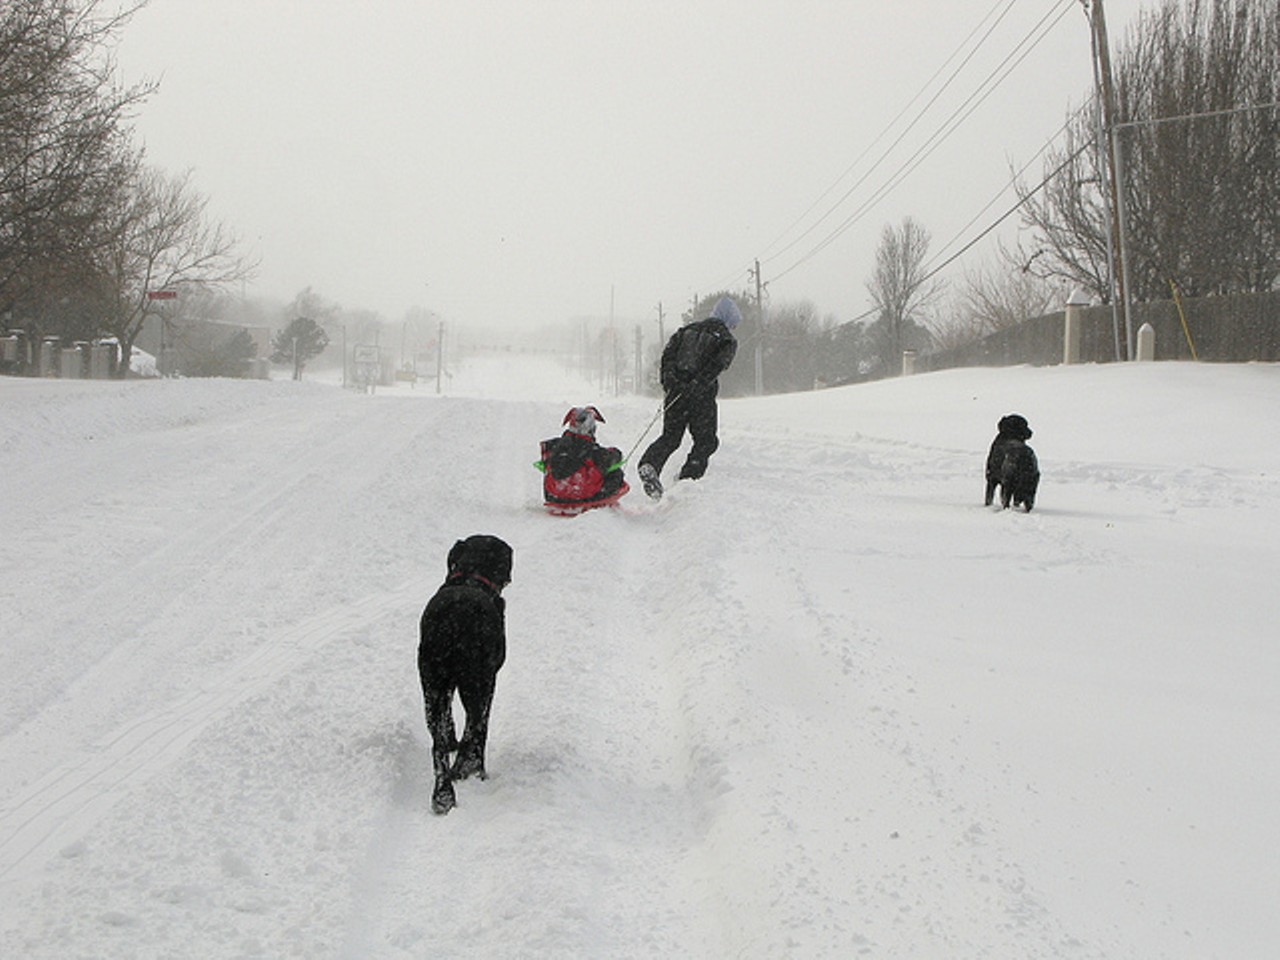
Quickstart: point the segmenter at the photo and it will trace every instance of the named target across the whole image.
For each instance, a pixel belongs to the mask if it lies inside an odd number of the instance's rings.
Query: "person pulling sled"
[[[617,447],[603,447],[595,440],[596,424],[607,422],[595,406],[572,407],[563,418],[565,429],[561,436],[540,443],[541,459],[534,464],[544,474],[543,483],[544,505],[553,514],[567,516],[575,515],[586,510],[614,504],[630,490],[623,472],[623,455]]]
[[[719,446],[717,397],[719,376],[732,364],[738,344],[731,331],[741,322],[741,313],[735,302],[726,296],[717,301],[710,316],[678,329],[665,344],[660,363],[660,380],[664,393],[662,433],[642,454],[638,470],[646,495],[659,500],[663,492],[660,476],[666,461],[678,449],[687,430],[692,439],[692,446],[679,473],[679,479],[700,479],[706,471],[709,459]]]

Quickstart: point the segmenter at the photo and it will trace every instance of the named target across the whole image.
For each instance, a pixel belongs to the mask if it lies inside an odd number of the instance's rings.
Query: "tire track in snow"
[[[178,520],[173,505],[152,506],[135,503],[116,505],[112,516],[123,512],[135,525],[153,523],[163,538],[118,534],[124,544],[110,563],[67,545],[66,577],[79,580],[75,601],[46,611],[57,631],[70,642],[48,656],[63,662],[72,661],[79,678],[62,680],[52,690],[32,689],[29,704],[10,705],[19,723],[41,720],[39,712],[54,693],[65,702],[67,692],[93,691],[96,702],[116,686],[95,681],[117,665],[138,659],[150,642],[147,635],[194,602],[213,604],[224,621],[218,597],[204,593],[204,583],[219,571],[232,570],[240,577],[255,569],[254,546],[269,538],[274,518],[290,518],[290,509],[310,489],[339,482],[354,449],[365,453],[356,462],[382,462],[400,436],[396,431],[367,431],[367,412],[356,398],[340,395],[335,402],[320,404],[314,396],[305,401],[326,413],[319,435],[294,439],[298,412],[293,402],[227,423],[214,420],[188,427],[183,439],[193,450],[192,458],[170,461],[181,465],[172,482],[180,491],[202,482],[201,458],[242,457],[246,482],[239,490],[210,492],[197,488],[199,497],[217,497],[210,515]],[[136,597],[137,583],[165,582],[171,587],[158,597]],[[104,644],[95,639],[101,631],[111,631],[112,643]],[[275,447],[282,436],[288,438],[282,452]],[[228,511],[222,501],[235,501],[236,510]],[[246,431],[253,437],[253,447],[244,440]]]
[[[499,678],[489,750],[490,781],[459,786],[459,807],[442,819],[429,813],[430,751],[419,710],[410,720],[417,739],[363,862],[353,873],[353,905],[342,957],[415,957],[426,951],[457,956],[497,956],[519,935],[524,957],[579,955],[618,946],[618,956],[646,943],[655,955],[674,955],[717,938],[701,929],[708,917],[689,912],[685,864],[706,821],[705,799],[690,767],[698,765],[676,705],[683,682],[665,656],[666,639],[646,630],[656,591],[664,590],[662,531],[646,532],[645,525],[661,525],[666,512],[648,517],[607,511],[570,519],[546,517],[536,505],[538,477],[528,465],[548,418],[546,405],[511,404],[486,440],[522,452],[513,476],[481,475],[449,507],[456,517],[488,516],[483,529],[509,538],[516,550],[514,581],[508,592],[508,662]],[[431,915],[434,902],[422,883],[424,863],[433,877],[448,876],[450,911],[423,924],[393,927],[402,917]],[[578,867],[549,874],[538,865],[569,860]],[[494,504],[521,504],[514,516],[492,509]]]
[[[888,458],[882,444],[846,444],[809,451],[807,457],[850,470],[828,485],[809,488],[788,537],[766,542],[753,531],[775,529],[769,518],[795,465],[791,443],[755,436],[721,454],[721,464],[736,473],[731,516],[712,498],[715,482],[693,489],[708,523],[671,558],[684,575],[666,604],[667,629],[692,638],[682,653],[691,725],[711,733],[708,753],[718,763],[720,790],[707,836],[691,866],[709,869],[704,900],[743,919],[717,946],[722,954],[844,956],[893,947],[919,923],[955,946],[982,943],[975,924],[1015,916],[1019,925],[1053,939],[1063,933],[1012,856],[988,805],[958,775],[968,760],[931,754],[914,716],[921,706],[914,681],[893,653],[893,638],[849,616],[831,617],[822,598],[834,592],[857,592],[865,569],[872,589],[884,589],[884,564],[897,558],[903,546],[882,518],[894,515],[905,477],[927,474],[937,489],[956,488],[959,461],[941,466],[931,452],[902,445]],[[929,892],[953,872],[973,876],[971,912],[939,913]],[[846,542],[830,534],[850,528],[849,516],[876,517],[866,541]],[[969,523],[984,519],[935,495],[926,509]],[[865,768],[893,772],[869,781],[858,773]],[[845,873],[849,883],[830,886],[825,880]],[[738,863],[742,849],[753,850],[743,869]],[[760,778],[757,771],[773,768],[776,779]],[[858,609],[846,600],[837,609]]]
[[[88,751],[50,771],[0,808],[0,880],[23,867],[32,868],[83,835],[122,798],[179,760],[188,746],[229,711],[268,687],[334,639],[387,612],[400,609],[417,591],[417,581],[390,592],[370,595],[354,603],[341,605],[266,639],[252,656],[245,658],[204,689],[139,716],[97,741]]]

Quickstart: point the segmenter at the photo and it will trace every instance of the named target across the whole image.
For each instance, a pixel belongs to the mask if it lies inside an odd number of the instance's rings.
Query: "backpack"
[[[687,378],[703,373],[707,362],[714,354],[720,342],[718,337],[701,322],[684,328],[680,331],[674,358],[676,370]]]

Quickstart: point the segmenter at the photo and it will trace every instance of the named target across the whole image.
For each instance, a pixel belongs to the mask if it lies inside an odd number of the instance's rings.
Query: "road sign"
[[[163,300],[172,300],[177,299],[177,291],[173,290],[155,290],[147,292],[147,298],[152,301]]]

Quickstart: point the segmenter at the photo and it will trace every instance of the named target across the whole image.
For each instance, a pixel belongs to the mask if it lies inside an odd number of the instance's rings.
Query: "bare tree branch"
[[[1166,0],[1161,8],[1142,15],[1115,61],[1118,133],[1126,173],[1123,192],[1127,224],[1127,251],[1133,298],[1137,300],[1164,298],[1173,279],[1190,295],[1270,290],[1280,281],[1280,109],[1280,0]],[[1023,186],[1023,223],[1034,231],[1036,245],[1045,251],[1034,267],[1041,276],[1055,276],[1088,289],[1104,302],[1111,299],[1106,240],[1108,219],[1102,191],[1105,175],[1097,149],[1083,151],[1052,178],[1041,195],[1031,197]],[[1044,162],[1051,171],[1097,134],[1096,118],[1083,115],[1072,122],[1066,144]]]
[[[867,285],[878,315],[868,332],[878,339],[880,357],[886,371],[894,369],[906,349],[921,349],[929,344],[929,335],[926,328],[929,310],[939,301],[944,288],[941,280],[929,278],[924,268],[930,241],[929,232],[908,216],[898,228],[888,225],[883,229],[874,271]]]

